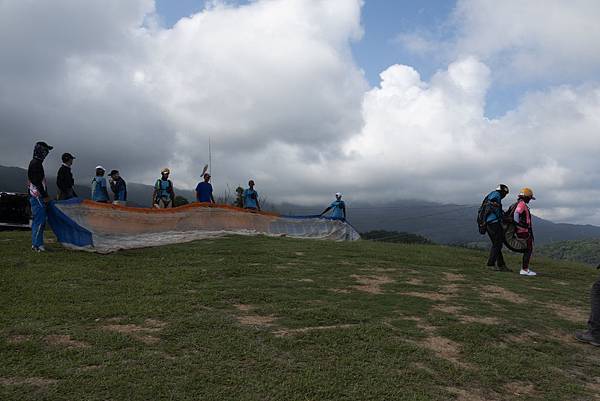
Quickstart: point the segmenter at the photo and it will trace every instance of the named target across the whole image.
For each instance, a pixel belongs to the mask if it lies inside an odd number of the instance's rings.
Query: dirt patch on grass
[[[448,294],[437,293],[427,292],[403,292],[405,293],[400,293],[400,295],[409,296],[426,299],[434,301],[445,301],[449,300],[451,296]]]
[[[342,325],[320,326],[298,328],[296,329],[284,329],[273,332],[274,336],[281,337],[288,336],[296,334],[300,334],[314,331],[331,330],[352,328],[358,326],[354,324],[344,324]]]
[[[353,287],[351,288],[361,291],[373,294],[381,294],[384,292],[381,288],[382,285],[395,282],[396,281],[386,275],[369,276],[351,275],[350,277],[354,278],[360,285],[351,286]]]
[[[259,327],[268,327],[273,325],[273,323],[277,318],[271,315],[266,316],[254,315],[246,315],[244,316],[238,316],[237,319],[240,324],[245,325]]]
[[[84,372],[96,370],[103,368],[103,366],[101,365],[87,365],[79,368],[79,371]]]
[[[458,294],[460,290],[460,286],[457,284],[448,284],[441,287],[440,290],[441,293],[454,295]]]
[[[446,281],[465,281],[465,276],[461,274],[451,273],[446,273],[448,272],[444,273],[444,277]]]
[[[440,311],[444,313],[455,315],[460,315],[463,310],[465,309],[464,307],[449,305],[437,305],[433,307],[435,308],[433,309]]]
[[[482,286],[480,292],[481,296],[485,298],[490,298],[504,300],[514,303],[519,304],[525,303],[527,301],[526,298],[502,287],[497,286],[493,285]]]
[[[49,335],[44,337],[44,341],[48,344],[52,346],[57,346],[64,347],[70,349],[77,349],[88,348],[90,345],[86,342],[74,340],[68,335]]]
[[[460,345],[457,343],[447,338],[433,335],[418,343],[419,344],[432,351],[439,357],[462,367],[470,367],[469,365],[459,359],[460,353]]]
[[[539,340],[540,336],[540,334],[536,332],[529,330],[527,330],[523,332],[518,334],[509,335],[505,337],[506,340],[517,343],[524,343],[531,342],[535,343]]]
[[[161,340],[153,334],[158,333],[167,325],[163,322],[155,319],[146,319],[143,326],[132,324],[111,324],[102,326],[102,329],[127,335],[137,340],[149,345],[158,343]]]
[[[463,312],[465,308],[459,306],[447,305],[435,305],[434,309],[442,312],[456,316],[461,322],[466,323],[477,323],[491,325],[496,325],[501,323],[501,320],[493,317],[478,317],[465,314]]]
[[[502,320],[497,318],[491,317],[479,317],[467,315],[461,315],[459,316],[458,316],[460,321],[466,323],[477,323],[489,325],[497,325],[502,323]]]
[[[351,291],[347,289],[343,289],[331,288],[328,290],[335,293],[338,293],[347,294],[351,292]]]
[[[247,312],[252,310],[256,308],[252,305],[246,304],[234,304],[233,306],[238,310],[243,312]]]
[[[585,384],[585,389],[592,393],[592,395],[596,400],[600,400],[600,379],[595,377],[594,382],[589,382]]]
[[[31,377],[27,378],[19,377],[11,377],[7,378],[0,378],[0,385],[7,386],[20,386],[25,385],[43,388],[53,384],[56,384],[58,381],[54,379],[50,379],[38,377]]]
[[[429,367],[425,364],[421,362],[415,362],[410,365],[411,370],[416,370],[414,369],[422,370],[432,375],[436,375],[436,371]]]
[[[304,279],[298,279],[295,281],[302,282],[307,282],[311,283],[315,281],[312,279],[306,278]]]
[[[552,303],[546,303],[545,306],[552,310],[556,315],[565,320],[577,323],[582,323],[588,321],[589,314],[578,308],[563,305]]]
[[[510,393],[511,395],[519,397],[524,395],[526,396],[535,394],[535,387],[533,384],[525,382],[510,382],[512,383],[507,383],[504,387],[506,391]]]
[[[412,285],[423,285],[424,281],[422,279],[418,278],[411,278],[407,280],[406,279],[406,283]]]
[[[306,254],[303,252],[297,251],[299,252],[295,252],[294,255],[297,256],[303,256]]]
[[[10,344],[18,344],[33,340],[33,336],[29,335],[12,335],[14,336],[9,336],[6,341]]]

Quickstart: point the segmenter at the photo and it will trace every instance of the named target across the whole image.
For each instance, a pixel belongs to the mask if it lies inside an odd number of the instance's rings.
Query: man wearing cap
[[[74,180],[71,169],[72,164],[75,157],[69,153],[64,153],[61,158],[63,163],[59,169],[57,175],[57,181],[56,181],[58,190],[57,199],[60,200],[66,200],[77,196],[74,191]]]
[[[28,168],[28,187],[30,198],[30,202],[32,214],[32,250],[39,252],[45,251],[43,237],[46,221],[46,207],[49,197],[47,190],[43,161],[53,147],[44,142],[39,141],[35,144],[33,156]]]
[[[209,203],[215,203],[213,195],[213,190],[212,186],[209,181],[210,181],[211,176],[209,173],[205,173],[203,176],[204,181],[199,183],[196,188],[196,199],[198,202]]]
[[[110,179],[109,183],[112,191],[114,195],[114,201],[123,204],[127,201],[127,192],[126,183],[120,175],[118,170],[112,170],[109,175]]]
[[[93,178],[91,187],[92,195],[92,200],[97,202],[104,203],[109,203],[109,196],[107,188],[107,182],[104,176],[106,169],[99,164],[96,168],[96,176]]]
[[[502,227],[503,211],[502,200],[509,194],[509,189],[507,185],[503,184],[499,184],[497,188],[488,194],[485,200],[487,206],[485,219],[486,225],[486,231],[492,244],[490,250],[487,265],[491,270],[500,271],[510,271],[505,262],[502,251],[504,240],[504,231]]]
[[[341,200],[342,194],[338,192],[335,195],[336,199],[331,205],[324,210],[319,216],[322,216],[330,210],[332,210],[331,217],[332,219],[341,220],[346,220],[346,213],[345,202]]]

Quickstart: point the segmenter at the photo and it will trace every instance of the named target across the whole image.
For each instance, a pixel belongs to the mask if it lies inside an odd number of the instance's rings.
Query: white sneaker
[[[35,247],[37,246],[32,246],[32,251],[37,252],[45,252],[46,250],[44,246],[42,245],[43,246]]]
[[[535,276],[538,274],[531,270],[527,270],[521,269],[520,271],[520,275],[529,276]]]

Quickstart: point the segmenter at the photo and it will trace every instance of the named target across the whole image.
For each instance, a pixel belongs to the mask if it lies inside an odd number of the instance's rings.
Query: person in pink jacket
[[[533,234],[531,213],[528,205],[530,201],[536,199],[533,194],[533,191],[529,188],[523,188],[519,194],[516,209],[515,207],[513,217],[516,224],[516,236],[527,241],[527,249],[523,256],[522,267],[520,271],[520,275],[529,276],[536,276],[536,273],[529,268],[529,264],[533,250],[534,238]]]

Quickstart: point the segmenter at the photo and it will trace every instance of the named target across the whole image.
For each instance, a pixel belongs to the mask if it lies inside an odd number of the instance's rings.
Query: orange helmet
[[[533,200],[537,199],[534,196],[532,189],[526,187],[522,189],[519,194],[519,197],[526,197],[531,199]]]

